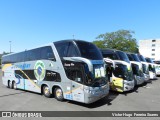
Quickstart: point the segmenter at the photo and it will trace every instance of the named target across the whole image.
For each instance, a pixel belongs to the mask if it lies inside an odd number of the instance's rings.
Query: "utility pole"
[[[73,33],[72,37],[73,35],[73,40],[75,36]]]
[[[10,45],[10,54],[11,52],[11,42],[13,41],[9,41]]]

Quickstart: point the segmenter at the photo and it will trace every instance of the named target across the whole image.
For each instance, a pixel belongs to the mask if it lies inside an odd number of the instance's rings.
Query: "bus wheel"
[[[10,80],[8,83],[8,87],[12,89],[13,88],[12,83]]]
[[[43,87],[43,95],[48,98],[52,97],[51,96],[50,90],[48,86],[46,85],[44,86]]]
[[[61,88],[55,88],[54,93],[55,98],[59,101],[63,101],[64,97],[63,96],[63,92]]]
[[[17,90],[15,89],[17,89],[17,85],[15,81],[13,81],[13,89]]]

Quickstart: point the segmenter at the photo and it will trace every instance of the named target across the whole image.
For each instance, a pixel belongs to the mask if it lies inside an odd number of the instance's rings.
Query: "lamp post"
[[[72,37],[73,35],[73,40],[75,36],[73,33]]]
[[[10,54],[11,52],[11,42],[13,41],[9,41],[10,45]]]

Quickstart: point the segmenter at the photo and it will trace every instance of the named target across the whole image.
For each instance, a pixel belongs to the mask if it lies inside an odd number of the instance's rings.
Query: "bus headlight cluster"
[[[131,84],[125,81],[124,80],[124,84],[128,85],[132,85]]]
[[[84,89],[84,92],[89,93],[90,93],[90,90],[88,89]]]
[[[84,89],[84,92],[92,94],[95,94],[95,91],[94,90]]]

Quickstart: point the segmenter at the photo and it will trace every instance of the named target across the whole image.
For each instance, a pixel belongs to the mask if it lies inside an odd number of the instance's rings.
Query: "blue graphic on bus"
[[[42,73],[42,68],[39,66],[37,70],[39,77]]]
[[[71,94],[67,94],[66,97],[66,99],[68,99],[72,100],[73,98]]]
[[[20,85],[22,79],[25,83],[25,79],[21,76],[19,74],[15,74],[15,78],[16,77],[18,81],[15,83],[18,85]],[[21,87],[21,89],[26,89],[25,88],[25,84],[24,87],[24,88]]]
[[[24,64],[26,63],[20,65],[16,65],[17,67],[23,70],[25,69],[29,69],[31,65],[32,64]]]

